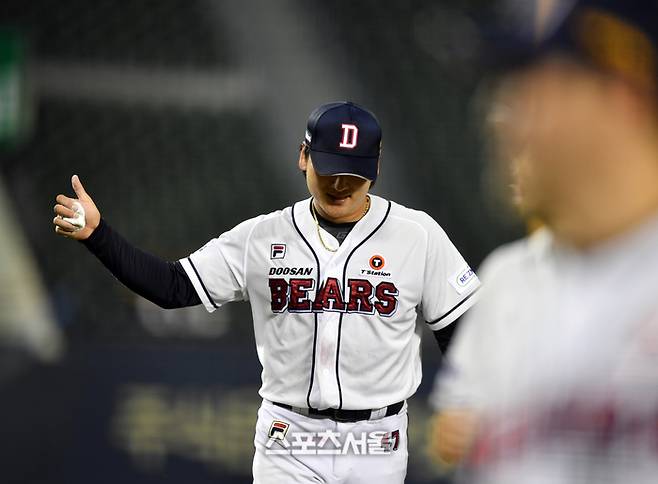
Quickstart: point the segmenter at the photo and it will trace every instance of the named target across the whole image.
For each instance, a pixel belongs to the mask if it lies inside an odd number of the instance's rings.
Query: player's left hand
[[[101,214],[90,196],[85,190],[78,176],[74,174],[71,180],[72,187],[77,197],[78,198],[71,198],[61,194],[57,195],[56,199],[57,203],[54,207],[54,211],[56,215],[53,221],[55,228],[55,232],[60,235],[77,240],[84,240],[88,238],[98,226],[101,218]],[[75,219],[77,226],[65,219]]]

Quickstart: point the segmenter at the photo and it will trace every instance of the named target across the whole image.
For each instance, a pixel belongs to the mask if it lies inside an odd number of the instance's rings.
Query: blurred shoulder
[[[488,255],[480,266],[479,273],[482,280],[486,282],[513,273],[520,273],[534,267],[544,258],[552,243],[553,238],[549,230],[544,228],[540,228],[527,237],[505,244],[497,248]]]

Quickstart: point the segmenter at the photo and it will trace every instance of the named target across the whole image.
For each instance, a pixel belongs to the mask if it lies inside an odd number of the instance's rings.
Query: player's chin
[[[339,207],[346,207],[352,203],[352,199],[351,195],[345,195],[337,196],[329,194],[326,194],[325,198],[325,202],[328,206]]]
[[[333,220],[336,219],[341,219],[350,215],[353,211],[351,208],[351,204],[347,203],[324,203],[321,208],[328,218]]]
[[[347,215],[353,211],[354,202],[351,196],[342,197],[338,197],[326,196],[324,200],[324,211],[329,215],[334,218],[339,218]]]

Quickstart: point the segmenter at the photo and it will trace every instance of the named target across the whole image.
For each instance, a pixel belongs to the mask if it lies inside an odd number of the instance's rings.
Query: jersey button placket
[[[316,362],[316,375],[318,384],[317,388],[319,393],[317,402],[312,401],[313,405],[317,404],[320,408],[329,407],[337,407],[341,403],[336,375],[336,362],[338,347],[338,338],[340,318],[340,312],[331,310],[324,310],[318,314],[318,336]],[[341,278],[342,274],[342,264],[337,264],[336,252],[331,260],[324,265],[324,270],[321,279],[321,284],[325,285],[328,279],[332,278],[339,283],[341,293],[340,297],[344,297]]]

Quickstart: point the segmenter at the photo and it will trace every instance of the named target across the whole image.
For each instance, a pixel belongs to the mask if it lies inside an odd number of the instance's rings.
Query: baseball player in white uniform
[[[174,262],[164,262],[129,245],[103,219],[76,176],[72,183],[78,199],[58,195],[54,223],[59,234],[82,241],[126,286],[166,308],[203,304],[210,312],[231,301],[248,300],[251,304],[257,351],[262,367],[261,405],[255,430],[254,483],[339,483],[403,483],[407,464],[407,421],[405,400],[414,394],[421,380],[420,339],[414,328],[419,313],[436,333],[450,324],[473,304],[480,281],[438,224],[428,215],[368,193],[378,174],[382,130],[373,114],[349,101],[322,105],[311,114],[300,151],[299,166],[305,173],[311,197],[284,209],[247,220],[214,239],[189,256]]]
[[[531,62],[505,76],[496,102],[506,103],[496,132],[505,152],[515,151],[514,172],[522,210],[545,221],[545,226],[528,238],[496,250],[481,267],[485,288],[478,306],[467,316],[449,352],[433,401],[437,409],[435,451],[445,463],[464,462],[460,476],[465,483],[646,484],[658,482],[658,221],[658,103],[656,2],[645,0],[630,1],[592,0],[576,4],[558,29],[531,53]]]

